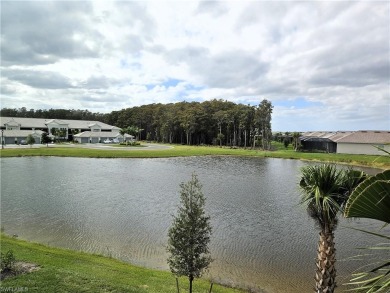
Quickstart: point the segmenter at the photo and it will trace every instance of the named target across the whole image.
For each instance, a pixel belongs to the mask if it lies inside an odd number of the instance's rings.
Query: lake
[[[20,238],[54,246],[103,254],[146,267],[168,270],[166,249],[167,233],[179,203],[179,183],[190,180],[193,171],[197,174],[203,186],[203,192],[206,197],[206,209],[211,218],[213,233],[210,246],[213,262],[206,277],[227,285],[258,289],[262,292],[309,292],[313,286],[316,250],[318,234],[313,221],[307,215],[305,210],[299,203],[298,181],[301,167],[308,163],[296,160],[225,157],[198,157],[155,159],[104,159],[39,157],[1,158],[1,225],[7,234],[18,234]],[[338,284],[346,282],[350,272],[363,264],[347,258],[360,253],[355,248],[374,244],[381,241],[345,227],[350,226],[368,229],[378,229],[380,222],[365,220],[341,221],[336,233]]]

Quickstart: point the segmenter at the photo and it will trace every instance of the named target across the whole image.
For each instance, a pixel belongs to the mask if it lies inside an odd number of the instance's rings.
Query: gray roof
[[[112,138],[121,137],[121,135],[117,132],[99,132],[86,131],[79,133],[73,136],[76,137],[88,137],[107,138]]]
[[[97,132],[89,131],[84,131],[73,136],[77,138],[80,137],[87,137],[108,138],[122,138],[123,136],[118,132]],[[124,134],[125,138],[129,138],[134,139],[134,136],[128,134]]]
[[[45,124],[47,125],[48,124],[56,123],[54,124],[63,125],[67,125],[70,123],[67,123],[61,120],[55,119],[50,119],[52,120],[48,120]]]
[[[42,135],[43,131],[37,130],[3,130],[3,136],[6,137],[26,137],[31,134],[36,137],[40,137]]]
[[[321,131],[317,131],[313,132],[306,132],[302,134],[302,136],[307,137],[314,137],[321,138],[323,137],[328,138],[334,135],[337,132]]]
[[[10,126],[19,126],[20,124],[16,122],[12,117],[10,120],[5,123],[6,124]]]
[[[353,133],[352,131],[340,131],[338,132],[337,132],[329,138],[332,140],[332,141],[337,142],[341,139]]]
[[[54,122],[60,124],[67,124],[70,129],[88,129],[92,125],[97,125],[101,126],[102,130],[120,130],[120,128],[101,122],[97,121],[85,120],[64,120],[54,119],[34,118],[30,118],[8,117],[0,117],[0,125],[3,126],[7,123],[13,121],[18,123],[14,125],[20,124],[22,128],[38,128],[47,129],[47,123]]]

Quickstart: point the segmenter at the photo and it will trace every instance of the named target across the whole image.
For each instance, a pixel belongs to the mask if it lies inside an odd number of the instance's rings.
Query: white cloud
[[[128,1],[10,2],[2,2],[1,21],[2,76],[1,81],[2,107],[22,107],[39,109],[47,107],[70,108],[86,108],[91,111],[107,112],[137,105],[160,102],[165,103],[183,100],[205,100],[219,98],[247,104],[257,104],[265,97],[277,105],[282,101],[298,101],[294,106],[274,106],[274,126],[275,130],[335,129],[390,129],[389,112],[390,49],[388,39],[390,32],[390,3],[361,1],[318,1],[306,2],[284,1]],[[303,105],[297,103],[301,98],[308,102]],[[309,117],[313,123],[306,123]],[[172,80],[179,81],[169,85]]]

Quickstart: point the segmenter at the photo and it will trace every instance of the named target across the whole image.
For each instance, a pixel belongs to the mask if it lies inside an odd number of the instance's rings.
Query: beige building
[[[337,153],[350,154],[359,154],[380,155],[385,154],[377,148],[380,148],[390,152],[390,131],[357,131],[348,135],[335,140],[337,144]]]

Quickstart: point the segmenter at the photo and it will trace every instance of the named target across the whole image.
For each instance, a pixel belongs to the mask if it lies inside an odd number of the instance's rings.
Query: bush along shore
[[[347,154],[296,152],[290,148],[283,148],[280,144],[276,144],[275,150],[271,151],[266,151],[254,149],[235,148],[210,146],[197,146],[173,145],[169,148],[158,149],[143,147],[137,149],[121,147],[107,149],[102,147],[98,148],[93,148],[82,146],[78,146],[66,147],[56,146],[33,148],[6,148],[0,151],[0,157],[41,156],[79,157],[100,158],[152,158],[175,157],[216,155],[214,156],[233,156],[264,157],[305,160],[310,161],[331,162],[359,166],[363,166],[384,169],[390,169],[390,160],[389,156],[379,155],[357,155]]]
[[[5,255],[11,251],[15,259],[15,263],[17,272],[1,281],[1,291],[9,290],[11,292],[37,292],[41,293],[64,292],[107,292],[168,293],[177,292],[175,276],[168,272],[142,268],[108,257],[46,246],[13,238],[1,233],[1,252]],[[194,293],[209,292],[211,281],[204,279],[194,281]],[[224,287],[213,283],[212,292],[217,293],[232,293],[245,292],[238,289]],[[184,277],[179,280],[181,290],[188,290],[188,282]],[[22,269],[27,267],[31,269]]]

